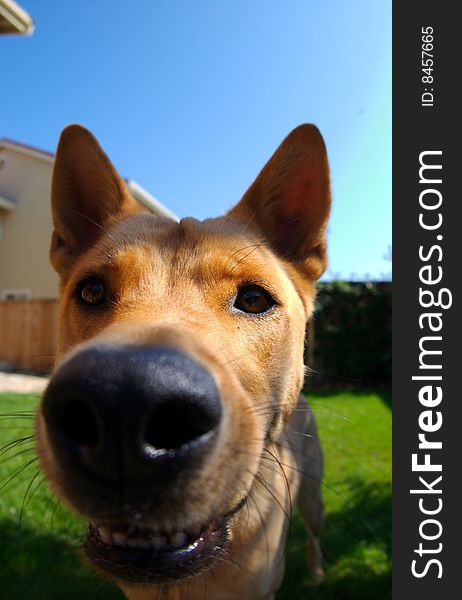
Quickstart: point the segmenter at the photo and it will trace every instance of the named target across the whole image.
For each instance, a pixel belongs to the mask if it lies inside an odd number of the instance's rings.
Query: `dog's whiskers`
[[[290,510],[290,516],[288,532],[285,545],[279,561],[278,568],[284,559],[286,554],[288,545],[292,531],[292,520],[293,510],[292,497],[289,483],[287,475],[280,461],[275,454],[273,454],[268,448],[264,448],[274,459],[277,463],[283,476],[286,486],[289,504]],[[273,445],[274,449],[277,455],[278,452],[277,447]]]
[[[87,220],[91,223],[97,227],[102,231],[122,250],[122,246],[119,242],[106,228],[89,217],[83,213],[80,212],[75,209],[71,208],[72,212]]]
[[[14,473],[5,480],[3,482],[0,486],[0,491],[6,487],[9,483],[18,477],[21,473],[39,459],[37,458],[39,457],[35,457],[29,461],[16,470]]]
[[[322,467],[322,462],[316,461],[313,457],[306,453],[303,449],[299,448],[290,440],[282,434],[278,441],[273,442],[284,448],[297,453],[304,459],[310,460],[316,465]],[[285,446],[282,442],[286,442],[289,446]],[[311,436],[312,438],[317,437],[315,436]]]
[[[304,432],[292,430],[286,430],[293,434],[300,435],[309,438],[315,438],[316,436]]]
[[[32,410],[29,410],[25,411],[15,411],[4,413],[0,413],[0,418],[25,418],[32,419],[35,413],[36,412]]]
[[[259,212],[256,209],[251,215],[244,227],[243,232],[245,232],[248,228]]]
[[[30,435],[25,437],[16,439],[9,442],[0,448],[0,457],[7,453],[14,448],[25,443],[29,442],[34,439],[34,435]]]
[[[258,243],[247,247],[240,250],[238,252],[242,251],[244,249],[251,248],[247,254],[246,254],[238,260],[236,261],[232,268],[232,272],[234,272],[241,263],[246,259],[254,252],[260,248],[266,245],[266,241],[262,241]]]
[[[266,524],[257,501],[256,500],[253,496],[253,494],[252,490],[251,490],[248,497],[254,504],[255,508],[256,508],[259,519],[264,532],[265,541],[265,545],[267,554],[268,562],[270,558],[270,551],[268,538]]]
[[[255,480],[263,486],[268,493],[274,500],[281,510],[287,519],[289,520],[291,519],[291,515],[287,513],[286,509],[283,506],[280,500],[277,496],[275,491],[270,488],[261,472],[257,471],[255,475]]]
[[[224,549],[226,550],[221,550],[220,554],[223,561],[226,562],[234,567],[245,575],[249,575],[249,571],[241,564],[237,561],[231,557],[231,555],[228,550]]]
[[[8,455],[3,459],[3,463],[4,463],[24,454],[31,453],[35,452],[35,447],[33,446],[28,448],[27,448],[20,450],[20,451],[10,455]]]
[[[30,501],[40,486],[45,480],[45,476],[42,474],[41,470],[38,469],[28,484],[25,490],[21,507],[19,515],[19,523],[21,526],[24,512],[26,507],[27,501]],[[41,476],[41,478],[33,491],[29,494],[36,479]]]

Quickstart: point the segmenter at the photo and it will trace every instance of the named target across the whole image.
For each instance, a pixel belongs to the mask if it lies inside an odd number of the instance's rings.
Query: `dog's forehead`
[[[246,270],[256,270],[255,276],[265,277],[265,271],[270,271],[275,275],[281,270],[271,250],[265,246],[264,241],[238,221],[225,218],[208,219],[202,222],[192,218],[185,218],[178,222],[168,219],[144,214],[133,216],[121,222],[112,230],[110,240],[105,240],[103,248],[107,248],[106,242],[112,242],[111,254],[113,263],[118,264],[130,262],[134,268],[154,263],[166,270],[185,271],[193,272],[198,269],[204,269],[230,276],[243,275]]]
[[[117,240],[126,244],[148,241],[154,245],[178,249],[184,246],[201,245],[213,241],[231,245],[245,239],[256,239],[255,235],[237,220],[224,217],[207,219],[203,221],[198,220],[192,217],[187,217],[177,221],[171,219],[150,214],[143,213],[129,216],[117,224],[113,232]]]

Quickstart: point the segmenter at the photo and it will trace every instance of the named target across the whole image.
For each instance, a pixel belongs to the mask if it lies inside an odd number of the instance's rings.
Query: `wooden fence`
[[[46,300],[16,300],[0,301],[0,363],[4,362],[16,369],[22,369],[45,372],[51,370],[56,349],[57,331],[57,315],[58,301],[54,299]]]

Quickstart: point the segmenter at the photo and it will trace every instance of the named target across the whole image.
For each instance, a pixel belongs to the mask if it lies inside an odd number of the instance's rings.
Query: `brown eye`
[[[80,300],[85,304],[95,305],[102,304],[106,299],[106,288],[105,284],[103,280],[98,278],[92,278],[87,280],[81,285],[79,294],[78,295]]]
[[[254,314],[260,314],[265,312],[275,305],[275,301],[267,291],[256,285],[248,285],[241,288],[238,293],[233,306],[242,312]]]

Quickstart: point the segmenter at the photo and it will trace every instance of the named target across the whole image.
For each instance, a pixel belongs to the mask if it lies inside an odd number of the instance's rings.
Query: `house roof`
[[[134,180],[126,177],[125,181],[130,192],[137,201],[154,213],[178,221],[178,217]],[[50,152],[22,143],[3,137],[0,141],[0,150],[5,149],[10,150],[50,163],[54,161],[54,154]],[[6,202],[5,198],[1,199]],[[5,205],[3,208],[7,208]]]
[[[9,149],[32,157],[52,163],[54,159],[54,154],[50,152],[43,150],[33,146],[29,145],[13,140],[6,138],[0,138],[0,150],[3,148]]]
[[[171,211],[164,205],[148,192],[134,180],[130,179],[124,179],[130,192],[135,199],[147,208],[156,214],[170,218],[176,221],[179,221],[178,216]]]
[[[16,2],[12,0],[0,0],[0,34],[25,34],[29,35],[33,33],[35,26],[33,18]]]
[[[12,201],[0,195],[0,209],[3,209],[7,211],[11,211],[15,209],[16,207],[15,203]]]

